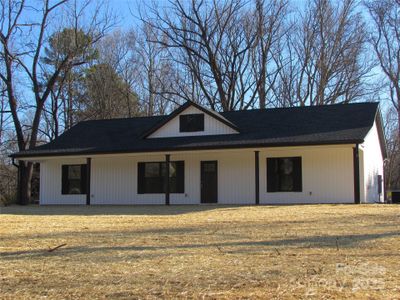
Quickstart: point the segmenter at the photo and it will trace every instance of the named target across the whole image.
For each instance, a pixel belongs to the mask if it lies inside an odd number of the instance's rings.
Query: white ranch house
[[[12,155],[13,159],[40,162],[40,205],[81,205],[196,204],[207,203],[230,204],[282,204],[305,203],[371,203],[383,201],[383,168],[386,151],[378,103],[345,104],[328,106],[285,108],[217,113],[191,102],[187,102],[167,116],[145,117],[81,122],[50,143]]]

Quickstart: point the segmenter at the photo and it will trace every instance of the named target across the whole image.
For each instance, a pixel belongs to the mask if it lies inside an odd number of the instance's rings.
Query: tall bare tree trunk
[[[75,21],[72,25],[77,26],[80,15],[73,14],[79,8],[77,2],[70,4],[74,7],[67,7],[67,0],[50,1],[48,0],[42,1],[42,7],[38,9],[37,20],[31,23],[21,20],[30,8],[26,5],[24,0],[12,0],[8,1],[0,1],[0,44],[1,48],[0,55],[0,79],[6,87],[7,96],[16,134],[18,150],[22,151],[34,148],[37,144],[43,109],[59,78],[67,70],[82,63],[78,51],[70,51],[60,59],[53,69],[48,69],[43,62],[44,54],[47,41],[46,37],[50,35],[49,16],[58,11],[58,7],[64,7]],[[16,90],[21,81],[21,71],[28,79],[32,87],[33,100],[30,106],[34,115],[32,122],[29,126],[30,132],[29,136],[24,132],[22,124],[21,117],[27,115],[22,112]],[[31,162],[19,161],[19,204],[28,204],[30,200],[33,166]],[[105,18],[101,21],[97,22],[86,30],[92,35],[88,45],[81,45],[84,47],[89,46],[102,37],[109,26],[111,19]],[[37,34],[32,35],[32,28],[37,28]],[[85,7],[89,7],[88,0]],[[95,9],[95,16],[99,10]],[[29,27],[29,31],[24,29]]]
[[[18,187],[19,195],[18,204],[22,205],[26,205],[30,203],[31,195],[31,183],[33,171],[33,165],[31,162],[19,161],[19,178]]]

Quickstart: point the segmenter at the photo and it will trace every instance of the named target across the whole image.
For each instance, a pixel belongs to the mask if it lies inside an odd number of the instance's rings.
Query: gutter
[[[73,152],[33,153],[24,155],[24,154],[15,153],[10,155],[9,157],[14,158],[31,158],[48,157],[69,156],[84,155],[119,154],[143,153],[172,152],[199,151],[212,150],[236,149],[253,148],[264,148],[269,147],[273,148],[280,147],[288,147],[311,146],[341,145],[357,144],[361,144],[365,141],[361,139],[359,140],[337,141],[322,142],[288,143],[265,144],[261,143],[232,145],[199,146],[175,148],[169,148],[169,147],[154,149],[155,148],[147,149],[145,148],[137,150],[105,151],[79,151]]]

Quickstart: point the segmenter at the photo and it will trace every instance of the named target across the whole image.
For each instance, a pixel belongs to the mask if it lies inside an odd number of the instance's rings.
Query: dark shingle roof
[[[143,138],[144,134],[165,120],[169,116],[144,117],[108,120],[99,120],[80,122],[55,140],[47,144],[39,146],[33,149],[16,153],[12,157],[24,157],[83,154],[141,152],[160,151],[172,151],[202,149],[287,146],[356,143],[362,143],[367,133],[373,125],[378,109],[378,103],[358,103],[324,106],[283,108],[260,110],[234,111],[221,113],[221,116],[236,126],[240,130],[239,134],[164,138]]]

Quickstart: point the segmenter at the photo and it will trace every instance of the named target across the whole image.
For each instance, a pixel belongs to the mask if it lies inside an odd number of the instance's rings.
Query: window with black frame
[[[86,164],[79,164],[77,165],[62,165],[62,194],[86,194],[86,176],[87,168]]]
[[[267,158],[267,192],[302,192],[302,168],[301,157],[283,157],[281,158]]]
[[[166,174],[166,162],[138,162],[138,194],[150,194],[165,193],[166,189],[166,184],[165,180]],[[184,161],[171,161],[169,168],[169,177],[170,193],[184,193]]]
[[[180,132],[189,132],[204,131],[204,114],[187,114],[183,115],[180,115]]]

